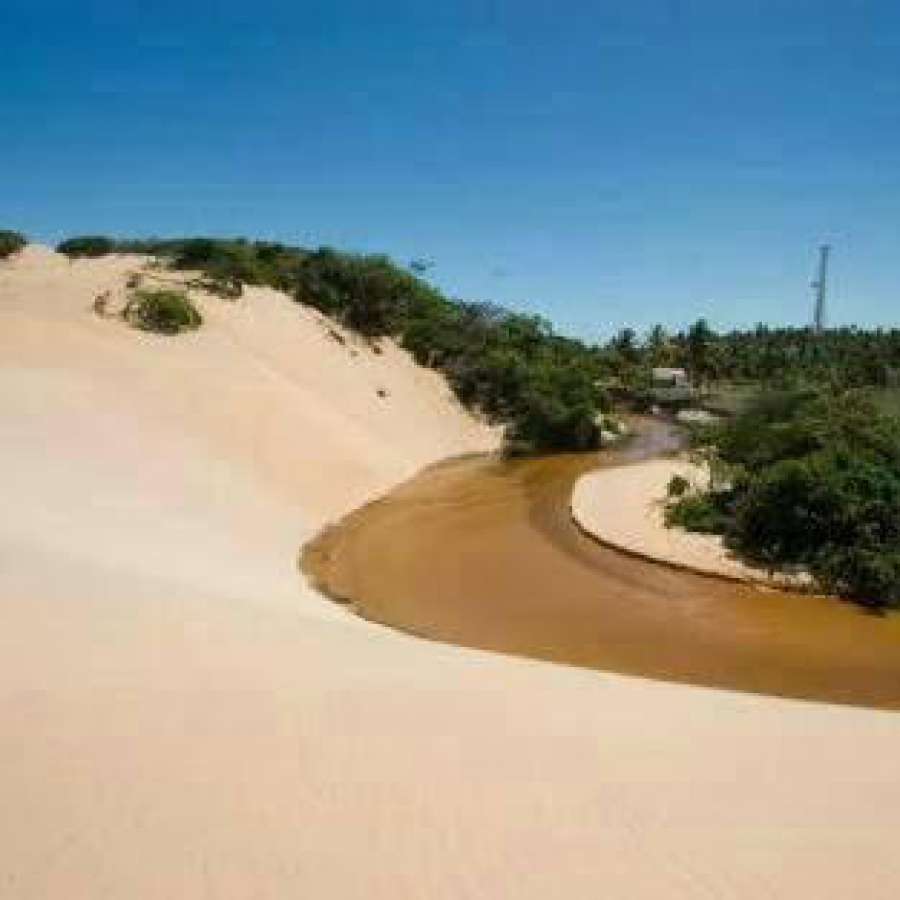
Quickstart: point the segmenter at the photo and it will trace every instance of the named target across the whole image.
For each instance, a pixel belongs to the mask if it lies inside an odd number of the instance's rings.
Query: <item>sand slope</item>
[[[32,247],[18,261],[0,265],[0,467],[5,495],[0,540],[0,885],[3,898],[497,898],[894,897],[900,887],[900,716],[789,702],[610,677],[420,642],[349,618],[301,585],[293,563],[298,543],[318,526],[439,456],[491,445],[495,437],[456,408],[441,381],[389,346],[381,356],[334,341],[316,315],[264,290],[234,305],[203,301],[206,328],[170,341],[143,334],[89,312],[94,293],[119,283],[137,261],[113,259],[72,264]]]

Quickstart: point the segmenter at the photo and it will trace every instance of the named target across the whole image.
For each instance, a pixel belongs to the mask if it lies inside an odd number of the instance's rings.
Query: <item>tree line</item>
[[[609,370],[623,379],[623,383],[634,392],[646,386],[652,367],[682,367],[688,371],[695,385],[702,389],[724,382],[752,383],[764,388],[787,388],[804,384],[820,384],[839,389],[900,386],[900,328],[864,330],[853,326],[816,333],[812,328],[792,327],[771,328],[761,324],[750,330],[716,333],[703,318],[685,330],[670,334],[659,324],[641,338],[632,328],[623,329],[604,346]]]
[[[27,239],[23,234],[12,230],[0,229],[0,259],[7,259],[22,249],[27,243]]]

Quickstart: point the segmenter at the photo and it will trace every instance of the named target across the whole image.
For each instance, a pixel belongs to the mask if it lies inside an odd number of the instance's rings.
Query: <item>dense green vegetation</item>
[[[894,387],[880,390],[873,397],[879,408],[884,413],[896,416],[900,416],[900,388]]]
[[[744,333],[734,332],[718,338],[715,345],[714,377],[733,380],[756,381],[768,385],[824,384],[840,389],[871,386],[884,387],[897,384],[900,377],[900,329],[863,331],[854,327],[829,330],[818,335],[810,329],[771,329],[759,326],[753,331]]]
[[[817,335],[811,328],[769,328],[761,325],[752,330],[717,334],[702,318],[687,330],[670,335],[660,326],[655,327],[641,340],[631,328],[623,330],[603,348],[612,371],[635,396],[648,385],[651,368],[657,366],[685,367],[701,392],[703,403],[735,413],[763,389],[788,389],[812,385],[826,385],[832,389],[900,386],[900,329],[861,330],[856,328],[831,329]]]
[[[6,259],[21,250],[27,243],[27,238],[19,232],[8,230],[0,230],[0,259]]]
[[[172,290],[136,290],[132,296],[123,313],[124,317],[141,329],[162,334],[176,334],[184,331],[197,329],[202,323],[202,318],[198,310],[184,293]]]
[[[56,249],[71,259],[80,257],[95,258],[110,254],[116,250],[116,244],[112,239],[102,236],[79,236],[61,242]]]
[[[540,318],[513,313],[492,305],[451,300],[417,275],[383,256],[342,253],[329,248],[307,250],[274,243],[200,238],[173,240],[121,241],[93,238],[74,238],[60,245],[61,252],[136,252],[161,257],[173,268],[202,272],[204,276],[239,292],[242,284],[271,285],[339,320],[371,340],[385,335],[397,339],[420,363],[443,371],[462,402],[498,422],[507,422],[507,445],[513,453],[560,449],[583,450],[599,445],[598,415],[607,398],[599,383],[606,371],[603,356],[597,349],[555,334],[549,324]]]
[[[699,434],[696,440],[711,449],[713,488],[707,492],[688,492],[672,498],[668,519],[694,529],[723,532],[728,544],[747,557],[769,566],[805,565],[823,588],[873,606],[900,606],[900,419],[881,413],[870,392],[853,389],[838,391],[798,390],[766,393],[742,413]]]

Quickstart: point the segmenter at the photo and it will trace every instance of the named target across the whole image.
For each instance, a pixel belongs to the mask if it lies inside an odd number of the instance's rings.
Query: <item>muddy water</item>
[[[630,448],[616,453],[562,456],[507,462],[485,457],[461,459],[435,466],[323,533],[303,551],[303,568],[328,595],[350,603],[360,615],[419,635],[457,644],[661,679],[800,698],[900,709],[900,614],[879,618],[840,601],[737,585],[641,561],[603,547],[581,534],[571,521],[568,506],[573,481],[588,469],[623,464],[670,450],[674,439],[666,425],[650,424]]]

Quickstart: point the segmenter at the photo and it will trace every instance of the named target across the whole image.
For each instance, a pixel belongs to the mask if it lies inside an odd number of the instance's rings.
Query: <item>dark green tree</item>
[[[27,245],[27,238],[22,234],[18,232],[10,230],[0,230],[0,259],[6,259],[18,252]]]

